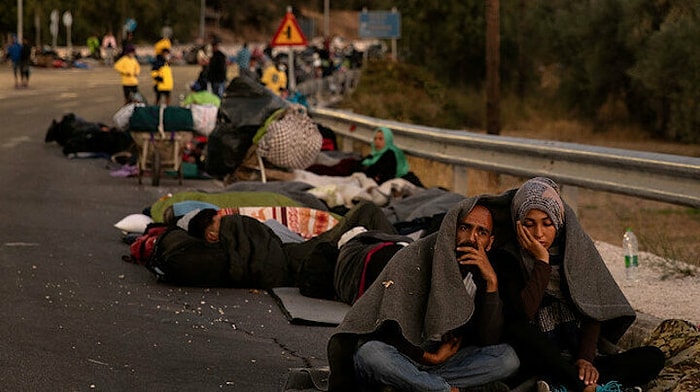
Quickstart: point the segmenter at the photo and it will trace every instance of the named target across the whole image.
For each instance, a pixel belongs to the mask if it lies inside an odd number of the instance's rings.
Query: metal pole
[[[329,31],[330,29],[329,24],[330,14],[329,16],[330,8],[330,0],[324,0],[324,37],[329,37]]]
[[[23,0],[17,0],[17,38],[19,43],[21,44],[23,40]]]
[[[199,37],[203,39],[204,39],[205,35],[205,8],[206,10],[205,4],[205,0],[201,0],[200,3],[200,18]]]

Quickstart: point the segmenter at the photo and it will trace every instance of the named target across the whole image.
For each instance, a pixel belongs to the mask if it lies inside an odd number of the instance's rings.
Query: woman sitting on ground
[[[343,159],[335,165],[331,166],[316,164],[309,167],[306,170],[315,174],[333,176],[349,176],[354,172],[363,172],[370,178],[381,184],[389,180],[397,178],[402,178],[419,187],[425,187],[414,173],[409,171],[409,164],[402,150],[395,145],[393,133],[389,128],[379,126],[376,130],[371,146],[371,153],[363,159],[349,158]]]
[[[511,206],[516,241],[509,241],[492,260],[496,260],[499,288],[506,316],[506,337],[520,357],[522,378],[538,377],[538,391],[564,391],[589,392],[639,390],[633,387],[646,384],[658,375],[664,364],[664,355],[658,348],[650,346],[634,348],[622,353],[599,355],[596,351],[603,338],[614,344],[633,322],[636,314],[608,270],[590,237],[584,232],[572,210],[565,205],[560,197],[557,184],[548,178],[538,177],[525,182],[513,196]]]

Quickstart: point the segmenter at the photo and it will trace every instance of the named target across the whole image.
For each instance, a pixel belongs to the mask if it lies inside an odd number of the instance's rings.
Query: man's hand
[[[486,292],[496,292],[498,288],[497,276],[492,266],[484,249],[479,246],[478,241],[475,248],[471,246],[458,246],[456,249],[457,259],[460,265],[474,265],[478,267],[480,272],[486,283]]]
[[[536,240],[534,236],[524,227],[520,221],[516,221],[516,232],[519,244],[524,249],[534,257],[538,260],[540,260],[546,263],[549,263],[549,255],[548,251],[540,242]]]
[[[459,349],[461,342],[462,337],[452,337],[441,344],[441,345],[437,351],[433,353],[428,352],[424,352],[422,360],[426,364],[431,365],[435,365],[442,364],[455,354]]]
[[[578,359],[575,364],[578,369],[579,375],[579,379],[583,381],[585,385],[589,385],[596,384],[598,381],[599,373],[595,367],[592,363],[586,360],[582,359]]]

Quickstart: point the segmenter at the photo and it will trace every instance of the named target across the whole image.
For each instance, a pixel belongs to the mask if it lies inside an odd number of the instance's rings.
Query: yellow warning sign
[[[271,46],[286,46],[307,45],[307,41],[298,24],[292,12],[288,12],[285,16],[275,34],[271,42]]]

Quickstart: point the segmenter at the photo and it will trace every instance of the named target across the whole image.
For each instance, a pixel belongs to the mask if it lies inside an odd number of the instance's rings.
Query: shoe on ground
[[[596,386],[596,392],[642,392],[642,389],[639,387],[625,387],[616,381],[611,381],[603,385]]]
[[[536,382],[536,391],[539,392],[567,392],[567,389],[563,386],[553,386],[555,385],[550,386],[546,381],[540,380]],[[598,392],[600,391],[595,391]]]

